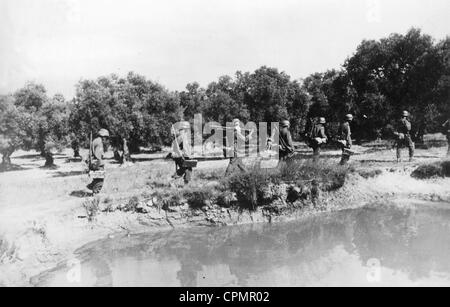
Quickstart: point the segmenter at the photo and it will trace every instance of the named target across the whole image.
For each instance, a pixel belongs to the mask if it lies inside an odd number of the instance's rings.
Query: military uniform
[[[294,147],[291,134],[288,128],[289,127],[283,127],[280,132],[279,138],[280,142],[279,151],[279,158],[282,162],[283,161],[287,160],[294,152]]]
[[[352,145],[351,130],[350,122],[348,121],[344,121],[346,122],[342,123],[339,129],[339,141],[341,142],[342,146],[342,155],[340,163],[341,165],[345,165],[349,160],[350,158],[350,154],[348,150],[351,149]]]
[[[324,125],[319,123],[319,124],[314,125],[314,126],[311,133],[311,138],[309,142],[309,146],[313,149],[313,157],[314,161],[317,161],[320,155],[320,150],[323,143],[326,142],[327,138],[325,131],[325,127]]]
[[[228,167],[227,167],[225,175],[228,176],[232,174],[237,171],[244,172],[246,171],[245,164],[244,166],[243,159],[238,155],[239,149],[239,143],[242,142],[247,142],[249,139],[248,135],[247,137],[243,135],[239,126],[235,126],[233,131],[232,150],[232,154]]]
[[[191,148],[189,138],[187,134],[179,134],[174,141],[172,146],[173,152],[173,157],[176,167],[176,172],[175,177],[183,177],[185,183],[188,184],[192,177],[192,171],[193,171],[192,167],[186,167],[183,162],[190,157],[191,153]]]
[[[91,152],[91,159],[89,162],[89,170],[93,177],[92,181],[87,187],[95,194],[99,193],[103,187],[104,181],[105,162],[104,161],[104,146],[103,141],[100,135],[92,141]],[[107,135],[109,138],[109,133],[103,131],[101,130],[101,134],[106,137]]]
[[[409,120],[405,117],[400,120],[400,121],[398,125],[397,142],[397,161],[400,161],[401,157],[401,152],[402,148],[407,147],[408,147],[409,151],[409,156],[410,160],[412,160],[414,156],[415,146],[414,142],[413,142],[410,134],[411,132],[411,124]]]

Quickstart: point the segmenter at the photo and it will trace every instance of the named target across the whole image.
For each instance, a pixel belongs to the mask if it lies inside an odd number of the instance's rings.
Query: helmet
[[[290,122],[287,120],[282,120],[280,123],[281,127],[289,127],[290,126]]]
[[[319,120],[319,124],[325,124],[326,123],[326,119],[324,117],[320,117]]]
[[[409,117],[409,112],[405,110],[405,111],[402,112],[402,116],[405,117]]]
[[[346,114],[345,118],[347,119],[345,120],[353,120],[353,115],[351,114]]]
[[[234,125],[239,124],[240,124],[240,120],[236,118],[235,119],[234,118],[232,122]]]
[[[108,137],[110,136],[108,130],[104,129],[100,129],[98,132],[98,135],[101,137]]]
[[[178,125],[178,130],[190,129],[190,123],[186,121],[181,121],[183,122],[179,122]]]

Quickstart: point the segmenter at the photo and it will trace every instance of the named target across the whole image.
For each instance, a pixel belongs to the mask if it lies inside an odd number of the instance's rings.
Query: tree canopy
[[[11,154],[18,149],[35,149],[45,155],[52,148],[74,143],[87,146],[90,133],[106,127],[118,143],[126,139],[132,152],[138,151],[141,146],[168,145],[172,142],[171,125],[180,120],[192,121],[195,114],[202,114],[205,121],[214,121],[224,124],[237,117],[243,121],[264,122],[274,122],[286,119],[290,120],[294,137],[301,135],[309,118],[324,116],[328,122],[340,122],[348,112],[355,114],[354,135],[359,139],[373,139],[381,136],[390,137],[391,128],[398,119],[403,109],[411,112],[415,138],[419,139],[426,133],[439,131],[442,122],[450,116],[450,37],[438,41],[414,28],[403,34],[393,34],[379,40],[365,40],[360,43],[354,54],[347,58],[341,68],[314,73],[302,80],[294,80],[286,73],[275,68],[263,66],[252,72],[237,71],[234,76],[222,76],[203,87],[197,82],[188,83],[184,92],[171,91],[141,75],[131,72],[123,77],[115,75],[103,76],[93,80],[82,80],[77,83],[75,97],[67,102],[61,94],[49,97],[44,86],[36,83],[29,83],[12,94],[0,97],[0,152],[3,157],[3,164],[9,163]]]

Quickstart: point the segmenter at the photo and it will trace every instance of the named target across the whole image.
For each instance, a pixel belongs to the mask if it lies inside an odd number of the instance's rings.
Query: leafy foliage
[[[173,93],[169,92],[161,86],[148,80],[144,77],[130,72],[125,79],[114,75],[99,78],[95,80],[83,80],[77,85],[76,96],[72,106],[71,121],[72,130],[82,138],[79,142],[85,144],[91,131],[95,132],[102,128],[108,129],[111,134],[121,139],[128,139],[131,151],[137,151],[140,146],[154,144],[166,145],[171,142],[170,127],[172,123],[180,120],[182,116],[180,103],[178,97]]]
[[[66,144],[68,140],[68,123],[69,111],[68,106],[62,95],[55,95],[52,99],[47,96],[45,88],[41,85],[29,83],[22,88],[16,91],[13,95],[1,97],[0,116],[1,120],[0,129],[0,151],[3,157],[2,164],[7,165],[11,163],[10,158],[11,154],[16,150],[20,148],[29,149],[35,149],[52,160],[51,151]]]

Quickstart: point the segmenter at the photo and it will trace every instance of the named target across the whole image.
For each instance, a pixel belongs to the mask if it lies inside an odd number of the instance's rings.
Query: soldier
[[[178,178],[183,177],[185,184],[188,184],[191,179],[192,175],[192,167],[188,167],[185,165],[185,161],[190,159],[191,152],[190,139],[190,123],[185,121],[179,124],[178,131],[174,131],[175,133],[175,138],[173,142],[172,149],[172,156],[175,162],[176,171],[172,178]]]
[[[313,150],[313,161],[316,162],[319,160],[321,146],[327,142],[327,137],[325,132],[325,128],[326,120],[324,117],[320,117],[319,122],[312,127],[309,137],[308,144]]]
[[[291,134],[289,129],[290,127],[290,122],[287,120],[283,120],[280,124],[281,127],[279,141],[280,141],[279,152],[279,157],[280,161],[285,161],[291,157],[293,155],[294,151],[294,147]]]
[[[350,125],[353,120],[353,115],[348,113],[345,117],[345,121],[340,125],[338,138],[339,138],[338,142],[341,144],[342,150],[342,157],[340,163],[340,165],[344,165],[349,161],[351,154],[350,150],[352,146],[351,129],[351,125]]]
[[[398,124],[397,132],[394,133],[397,137],[397,162],[401,162],[401,149],[404,147],[408,147],[409,151],[409,162],[413,161],[415,145],[411,137],[411,124],[409,120],[409,111],[402,111],[402,117]]]
[[[235,172],[237,170],[244,172],[246,171],[242,158],[238,156],[239,146],[239,141],[244,142],[248,142],[252,137],[253,129],[248,136],[244,136],[241,131],[240,123],[240,119],[233,119],[233,131],[232,150],[233,150],[228,167],[227,167],[225,175],[228,176]]]
[[[446,134],[447,139],[448,143],[448,147],[447,156],[450,156],[450,117],[442,126],[444,129],[444,134]]]
[[[89,166],[89,170],[92,175],[93,181],[86,187],[91,190],[92,190],[93,194],[98,194],[101,190],[103,186],[104,180],[104,172],[105,168],[104,157],[104,149],[107,143],[110,136],[108,130],[104,129],[100,129],[97,134],[97,137],[92,141],[91,148]]]

